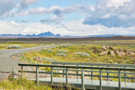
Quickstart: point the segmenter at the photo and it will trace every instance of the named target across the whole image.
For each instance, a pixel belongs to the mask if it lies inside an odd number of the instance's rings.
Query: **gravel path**
[[[13,58],[10,56],[20,53],[22,53],[33,50],[41,50],[43,48],[50,48],[57,47],[55,45],[52,45],[48,46],[42,46],[29,48],[19,49],[12,49],[4,50],[0,50],[0,80],[3,78],[7,78],[8,75],[6,75],[14,71],[18,71],[18,63],[21,63],[21,61]]]

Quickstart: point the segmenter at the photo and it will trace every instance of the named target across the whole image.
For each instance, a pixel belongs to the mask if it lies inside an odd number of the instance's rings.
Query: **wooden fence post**
[[[121,70],[119,68],[118,73],[118,84],[119,90],[121,90]]]
[[[109,71],[107,69],[107,81],[109,81]]]
[[[85,90],[84,77],[84,70],[82,70],[81,77],[82,90]]]
[[[63,68],[63,78],[65,75],[64,76],[65,73],[65,68]],[[65,66],[65,64],[62,65]]]
[[[77,68],[76,74],[77,76],[77,81],[79,78],[79,68]],[[79,65],[75,65],[78,67]]]
[[[91,70],[91,80],[93,80],[93,70]]]
[[[51,67],[51,84],[53,84],[53,67]]]
[[[66,68],[66,84],[68,84],[68,68]]]
[[[102,69],[100,69],[99,74],[100,74],[99,78],[100,88],[99,86],[100,90],[102,90]]]
[[[36,84],[39,85],[39,68],[40,67],[36,66]]]
[[[23,77],[23,66],[21,66],[21,80]]]
[[[126,84],[127,80],[127,74],[125,70],[124,75],[124,81]]]

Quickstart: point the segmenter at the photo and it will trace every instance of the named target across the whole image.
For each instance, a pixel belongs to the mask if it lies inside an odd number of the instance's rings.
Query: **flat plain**
[[[1,72],[8,72],[17,71],[17,64],[20,63],[25,63],[44,64],[50,64],[53,62],[65,62],[84,63],[92,63],[121,64],[135,64],[135,38],[133,37],[117,37],[113,38],[61,38],[14,38],[8,39],[10,38],[1,38],[0,41],[0,67]],[[14,85],[18,85],[16,82],[20,82],[18,81],[5,81],[0,83],[0,88],[8,89],[14,87],[13,82],[17,84]],[[31,84],[29,85],[35,85],[29,81],[27,82]],[[31,90],[36,90],[36,89],[41,87],[34,87],[36,88],[34,89]],[[13,90],[18,90],[19,87],[18,87]],[[22,84],[20,84],[20,87],[23,87]],[[50,86],[49,88],[48,86],[49,90],[51,90]],[[46,87],[42,87],[41,88],[48,88]],[[7,78],[5,77],[0,77],[3,78]]]

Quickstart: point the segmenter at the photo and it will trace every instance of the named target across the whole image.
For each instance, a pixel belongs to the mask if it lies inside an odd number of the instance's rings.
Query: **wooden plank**
[[[130,79],[135,79],[135,77],[130,77],[126,76],[128,77],[122,76],[121,77],[121,78],[125,79],[123,78]],[[39,73],[44,74],[51,74],[51,72],[40,71]],[[37,73],[34,71],[24,71],[22,72],[31,73]],[[58,74],[62,75],[64,74],[60,72],[53,72],[53,74]],[[118,76],[109,76],[108,78],[118,78]],[[72,73],[68,73],[68,75],[76,76],[76,74]],[[99,77],[99,75],[92,75],[94,79],[94,77]],[[102,75],[103,78],[107,78],[107,76],[108,75]],[[90,75],[91,74],[86,74],[84,75],[89,77]],[[78,74],[78,76],[81,76],[81,74]],[[65,76],[67,74],[65,73],[64,73]],[[20,71],[19,70],[19,72],[20,72]],[[102,72],[103,74],[103,71]],[[117,72],[117,74],[118,74],[118,73]]]
[[[108,81],[102,80],[102,87],[115,88],[113,89],[120,90],[116,88],[118,88],[118,82],[110,81]],[[84,81],[86,87],[89,87],[87,86],[91,87],[92,86],[99,87],[99,80],[92,80],[85,78]],[[126,89],[125,90],[127,89],[128,90],[135,90],[135,83],[127,83],[126,86],[124,82],[122,83],[121,84],[122,90]],[[74,78],[71,79],[70,77],[68,80],[68,83],[72,85],[76,85],[81,86],[81,79],[78,79],[78,80]],[[54,80],[54,84],[61,84],[61,83],[65,84],[66,83],[64,79],[62,78],[64,77],[56,77],[58,78],[53,78]],[[50,78],[49,77],[47,78],[40,78],[40,82],[43,81],[41,82],[46,82],[50,83]]]
[[[85,75],[85,72],[89,72],[86,70],[93,70],[93,71],[89,71],[90,72],[95,73],[93,72],[98,72],[98,71],[94,71],[95,69],[97,70],[101,70],[99,72],[98,74],[99,75],[95,75],[91,74],[93,78],[94,77],[99,77],[99,84],[100,90],[102,90],[102,83],[103,85],[102,80],[103,77],[112,78],[118,78],[118,85],[117,85],[119,89],[120,90],[121,90],[121,79],[123,78],[127,78],[127,79],[131,77],[120,76],[122,75],[120,74],[125,73],[122,71],[129,71],[127,72],[131,71],[135,71],[135,68],[121,68],[115,67],[117,68],[107,67],[98,67],[82,66],[70,66],[64,65],[64,66],[62,65],[58,66],[60,65],[56,65],[42,64],[20,64],[18,65],[22,67],[21,68],[26,66],[26,67],[30,66],[31,67],[36,67],[36,71],[34,72],[35,71],[25,71],[21,69],[21,72],[29,72],[34,73],[36,72],[36,81],[38,86],[39,82],[39,73],[46,73],[52,75],[50,76],[51,84],[55,83],[54,82],[53,79],[53,74],[54,74],[58,73],[56,74],[66,75],[66,84],[70,83],[68,81],[68,75],[72,75],[76,76],[76,73],[72,73],[70,73],[72,72],[68,73],[68,69],[71,71],[73,71],[72,68],[74,69],[74,72],[76,72],[76,70],[79,71],[81,70],[81,74],[78,74],[78,76],[81,76],[81,80],[82,90],[85,90],[85,84],[84,77],[87,76],[89,76],[89,74],[87,74]],[[116,70],[119,72],[112,72],[110,71],[109,74],[110,72],[112,73],[116,73],[119,75],[117,76],[112,76],[106,75],[102,75],[102,73],[107,72],[108,72],[108,70],[112,70],[116,71]],[[51,67],[51,72],[47,72],[39,71],[39,67]],[[59,69],[59,71],[66,70],[66,72],[52,72],[54,71],[54,68],[61,68],[63,69]],[[103,71],[103,70],[107,70],[107,71]],[[131,78],[135,78],[135,77],[133,77]],[[55,69],[56,70],[58,69]]]
[[[102,73],[107,73],[111,74],[109,73],[113,74],[117,74],[119,72],[115,72],[107,71],[109,72],[105,71],[102,71]],[[126,72],[127,75],[135,75],[135,71],[134,73]],[[23,71],[24,72],[31,73],[37,73],[34,71]],[[88,72],[98,73],[98,71],[92,71],[94,70]],[[48,72],[42,71],[39,72],[42,73],[46,73]],[[125,72],[121,72],[121,74],[125,74]],[[20,70],[17,72],[22,72],[21,70]],[[58,69],[54,69],[52,70],[56,70]],[[80,71],[82,70],[78,70],[76,71]],[[86,76],[88,75],[90,74],[86,74]],[[72,71],[71,69],[70,71]],[[75,73],[75,70],[74,71]],[[86,72],[87,72],[87,71],[86,70]],[[48,73],[49,75],[49,72]],[[65,73],[64,72],[64,74],[65,74]],[[78,74],[79,74],[79,73],[78,72]]]

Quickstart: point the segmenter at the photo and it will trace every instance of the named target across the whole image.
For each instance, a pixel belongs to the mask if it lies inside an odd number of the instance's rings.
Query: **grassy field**
[[[32,43],[28,43],[30,44],[23,42],[7,42],[5,43],[0,43],[0,49],[16,49],[14,48],[18,49],[23,48],[28,48],[38,46],[41,44]]]
[[[52,87],[51,85],[43,84],[41,82],[41,84],[37,86],[37,84],[33,81],[28,80],[24,78],[23,79],[19,78],[20,79],[13,79],[5,80],[0,82],[0,90],[65,90],[65,88],[62,87],[64,86],[60,86],[58,87],[59,86],[54,86]],[[66,89],[67,90],[72,90],[71,87],[72,86],[68,86]],[[74,90],[81,90],[79,89],[74,87]]]
[[[44,85],[37,86],[35,83],[35,82],[24,79],[18,79],[16,80],[7,80],[0,82],[0,90],[53,90],[50,86]]]
[[[105,63],[122,64],[134,64],[135,62],[135,55],[126,55],[126,54],[121,56],[119,55],[113,55],[109,54],[104,55],[99,55],[104,51],[102,51],[104,46],[113,48],[114,49],[113,52],[123,50],[123,52],[126,51],[130,51],[134,52],[135,50],[135,40],[121,40],[117,41],[113,40],[111,41],[95,41],[88,43],[84,44],[84,43],[75,44],[71,44],[59,45],[58,47],[51,49],[43,49],[40,51],[35,51],[24,53],[23,57],[22,55],[22,60],[31,63],[49,63],[54,61],[65,62],[85,62],[94,63],[92,62],[101,63]],[[108,53],[110,52],[111,53],[112,50],[108,49],[107,48]],[[96,50],[98,51],[94,51],[94,47]]]
[[[111,40],[109,41],[86,41],[74,43],[70,42],[63,42],[59,44],[58,43],[51,42],[46,44],[45,42],[39,43],[33,43],[17,42],[13,42],[1,43],[0,45],[0,49],[8,49],[9,46],[16,45],[21,46],[21,48],[28,48],[37,46],[42,45],[50,45],[52,44],[57,46],[53,48],[44,48],[39,51],[32,51],[23,53],[21,56],[19,54],[20,59],[26,63],[45,64],[51,64],[51,62],[76,62],[98,63],[125,64],[134,64],[135,62],[135,40]],[[22,80],[18,79],[19,80],[7,80],[0,82],[0,89],[5,90],[46,90],[55,90],[50,87],[46,85],[35,86],[37,85],[34,82],[26,80],[27,79]],[[108,52],[105,54],[103,53]],[[117,54],[120,53],[122,54]],[[55,89],[57,90],[59,89]],[[62,90],[61,88],[60,90]]]
[[[39,51],[33,51],[24,53],[21,57],[21,60],[28,63],[41,64],[51,64],[51,62],[66,62],[83,63],[95,63],[112,64],[135,64],[135,40],[121,40],[117,41],[113,40],[114,41],[95,41],[88,43],[84,43],[72,44],[72,43],[60,45],[58,43],[55,48],[45,48]],[[119,81],[116,79],[109,79],[113,81]],[[110,74],[113,76],[118,76],[115,74]],[[95,75],[99,75],[99,73],[94,73]],[[46,68],[45,68],[44,70],[50,70]],[[99,78],[93,78],[96,80]],[[105,55],[104,52],[107,52]],[[106,81],[106,78],[102,78],[105,79]],[[105,73],[104,73],[105,75],[107,74]],[[122,80],[124,81],[123,78]]]

